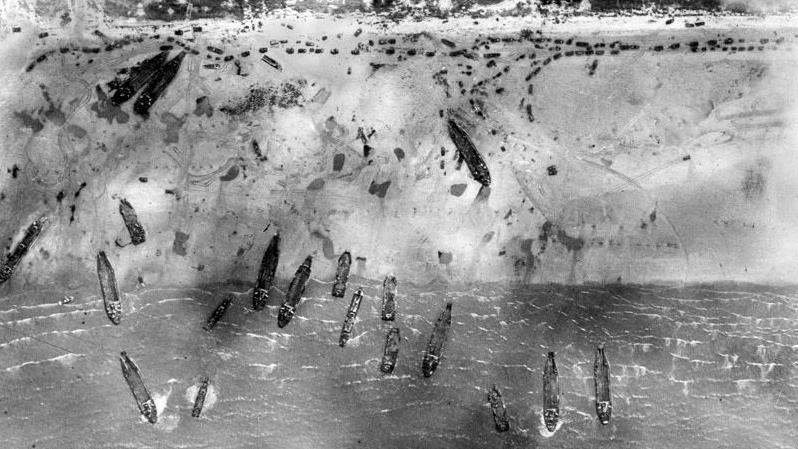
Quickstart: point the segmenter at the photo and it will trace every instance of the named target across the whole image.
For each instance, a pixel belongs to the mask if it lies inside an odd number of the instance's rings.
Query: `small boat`
[[[427,349],[424,354],[422,364],[422,372],[424,377],[431,377],[438,367],[442,353],[444,344],[447,338],[448,332],[451,325],[451,315],[452,303],[448,302],[444,310],[440,313],[432,333]]]
[[[597,347],[594,365],[595,393],[596,397],[596,413],[601,423],[605,425],[609,423],[612,411],[612,405],[610,392],[609,377],[610,373],[609,364],[605,355],[603,342]]]
[[[363,298],[362,286],[354,293],[343,324],[340,336],[339,343],[340,347],[344,347],[351,336],[355,320]]]
[[[555,352],[548,352],[547,359],[543,375],[543,396],[544,402],[543,413],[543,417],[546,428],[549,432],[555,432],[559,419],[559,398],[560,392],[559,388],[558,373],[555,361]]]
[[[157,410],[154,401],[150,395],[141,377],[140,370],[133,360],[129,358],[125,351],[121,351],[120,359],[123,375],[135,399],[140,412],[150,423],[155,424],[157,421]]]
[[[254,310],[262,310],[265,306],[269,299],[270,290],[273,284],[279,259],[279,247],[280,237],[278,232],[272,238],[267,248],[264,253],[259,270],[257,282],[253,290],[253,306]]]
[[[395,318],[396,308],[395,299],[397,291],[397,282],[395,276],[390,275],[385,278],[383,285],[383,292],[382,311],[381,318],[385,321],[393,321]]]
[[[448,133],[457,150],[459,160],[465,162],[474,179],[485,187],[489,186],[491,182],[491,176],[488,168],[484,160],[468,135],[459,123],[456,122],[453,118],[449,118],[447,122],[448,128]]]
[[[143,244],[146,240],[146,233],[138,218],[136,213],[133,207],[125,198],[120,199],[119,211],[131,238],[131,243],[135,245]]]
[[[222,319],[226,313],[234,298],[231,294],[225,298],[216,308],[209,318],[208,318],[204,329],[209,332],[213,329],[220,319]]]
[[[278,328],[284,328],[290,322],[294,315],[305,289],[308,280],[310,276],[311,270],[312,256],[307,256],[303,263],[297,270],[293,279],[290,284],[288,291],[278,314]]]
[[[501,394],[496,385],[493,385],[488,394],[488,400],[490,404],[496,430],[499,432],[504,432],[509,430],[509,422],[506,413],[505,405]]]
[[[203,408],[207,391],[209,380],[208,376],[203,376],[201,380],[200,384],[193,408],[192,413],[192,417],[199,418]]]
[[[345,251],[339,258],[335,277],[335,281],[332,288],[332,297],[344,297],[351,264],[351,255],[349,251]]]
[[[0,285],[9,280],[21,260],[25,255],[38,237],[48,221],[47,217],[43,216],[33,222],[28,227],[22,239],[7,256],[5,261],[0,269]]]
[[[111,322],[116,325],[120,324],[122,315],[122,307],[120,299],[116,280],[114,270],[104,251],[100,251],[97,256],[97,270],[101,292],[103,299],[106,313]]]
[[[386,374],[391,374],[395,367],[398,355],[400,342],[400,329],[395,327],[388,332],[386,339],[382,361],[380,367],[381,371]]]

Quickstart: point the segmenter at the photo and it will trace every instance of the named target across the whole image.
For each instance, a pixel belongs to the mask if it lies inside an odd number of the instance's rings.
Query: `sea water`
[[[136,447],[235,448],[454,448],[509,447],[696,448],[793,447],[798,438],[798,288],[726,284],[687,287],[585,287],[484,285],[476,287],[399,285],[396,322],[380,320],[381,283],[352,278],[349,291],[363,283],[365,295],[349,345],[342,349],[337,343],[350,298],[331,298],[329,283],[311,281],[290,325],[279,330],[276,317],[282,294],[276,289],[267,308],[257,313],[251,309],[251,290],[241,284],[194,289],[142,289],[123,293],[124,313],[120,326],[109,323],[97,294],[77,294],[71,303],[62,304],[65,291],[30,291],[0,299],[0,422],[3,447],[70,448]],[[152,425],[143,420],[121,373],[117,355],[124,349],[136,363],[159,409],[159,424]],[[546,432],[542,422],[542,371],[547,351],[555,351],[561,390],[561,423],[554,433]],[[596,344],[604,342],[610,365],[613,412],[609,425],[601,425],[595,417],[593,363]],[[451,330],[438,371],[430,378],[421,377],[421,360],[436,319],[447,301],[453,302]],[[400,327],[402,340],[396,368],[390,376],[378,370],[387,333],[392,326]],[[510,432],[496,433],[486,395],[494,383],[502,392],[510,421]],[[209,334],[201,326],[227,292],[237,296],[227,314]],[[193,400],[203,374],[211,379],[201,418],[191,418]]]

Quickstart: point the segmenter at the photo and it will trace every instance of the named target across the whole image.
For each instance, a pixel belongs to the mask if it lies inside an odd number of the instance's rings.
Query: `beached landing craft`
[[[154,56],[146,59],[130,69],[126,78],[122,79],[117,78],[108,84],[109,88],[114,91],[111,101],[113,105],[118,106],[128,101],[154,77],[159,68],[165,64],[169,54],[169,51],[164,51]]]
[[[233,296],[227,296],[216,308],[212,314],[208,319],[206,324],[204,327],[205,330],[210,332],[215,326],[218,322],[224,316],[233,300]]]
[[[141,377],[140,371],[136,364],[128,357],[125,351],[121,351],[120,359],[123,375],[135,399],[141,414],[151,423],[154,424],[157,422],[157,410],[155,404],[148,391]]]
[[[608,424],[611,417],[612,409],[609,380],[610,371],[608,362],[604,352],[604,344],[602,343],[597,347],[594,365],[595,391],[596,397],[596,412],[598,417],[602,424]]]
[[[176,76],[187,52],[181,51],[173,58],[160,67],[143,89],[141,94],[135,102],[132,110],[137,114],[145,118],[149,116],[149,108],[159,99],[166,89]]]
[[[559,386],[558,373],[555,361],[555,352],[548,352],[547,359],[543,375],[543,397],[544,401],[543,412],[543,417],[545,425],[548,431],[555,432],[559,419],[559,399],[560,391]]]
[[[465,162],[474,179],[485,187],[489,186],[491,182],[491,177],[487,165],[470,138],[463,128],[453,118],[449,118],[447,122],[449,136],[457,149],[459,160]]]
[[[390,275],[385,278],[383,285],[383,298],[381,319],[387,321],[393,321],[395,318],[396,309],[395,298],[397,290],[397,282],[395,276]]]
[[[490,404],[496,430],[499,432],[504,432],[509,430],[509,422],[506,413],[505,405],[501,394],[496,385],[493,385],[488,394],[488,399]]]
[[[422,364],[422,372],[424,377],[429,377],[433,375],[439,364],[444,344],[447,338],[448,332],[451,325],[451,315],[452,303],[448,302],[444,310],[440,313],[432,333],[427,349],[424,354]]]
[[[388,332],[385,344],[383,357],[380,365],[380,369],[383,373],[388,374],[392,373],[395,367],[398,355],[400,342],[401,341],[399,328],[394,327]]]
[[[304,291],[311,272],[312,256],[307,256],[303,263],[298,269],[290,285],[284,301],[278,313],[278,327],[283,329],[291,320],[295,313]]]
[[[352,329],[363,298],[362,286],[354,294],[346,315],[342,328],[339,341],[339,346],[344,347],[351,336]]]
[[[113,324],[118,325],[121,321],[122,311],[122,307],[120,299],[114,271],[104,251],[100,251],[97,256],[97,270],[101,291],[103,297],[106,314]]]
[[[0,285],[9,280],[17,266],[21,260],[38,237],[47,221],[47,217],[40,217],[31,224],[27,229],[22,239],[8,255],[0,271]]]
[[[124,198],[120,200],[119,210],[131,238],[131,243],[135,245],[143,244],[146,240],[146,233],[138,218],[136,213],[132,205]]]
[[[339,258],[335,279],[332,289],[332,297],[344,297],[347,282],[351,265],[351,255],[349,251],[345,251]]]
[[[192,412],[192,417],[199,418],[203,408],[207,391],[209,380],[207,376],[203,376],[201,380],[200,386],[196,397]]]
[[[273,284],[279,259],[279,246],[280,238],[278,232],[272,238],[267,248],[264,253],[259,270],[257,282],[253,290],[253,308],[256,310],[262,310],[265,306],[269,299],[270,290]]]

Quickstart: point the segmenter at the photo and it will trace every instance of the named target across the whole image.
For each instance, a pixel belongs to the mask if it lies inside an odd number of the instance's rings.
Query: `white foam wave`
[[[554,431],[549,431],[546,427],[542,412],[537,413],[539,420],[538,431],[540,435],[546,438],[550,438],[562,427],[563,423],[562,419],[558,420]]]
[[[85,354],[68,353],[63,355],[48,359],[33,361],[24,362],[24,363],[6,368],[5,371],[10,372],[14,372],[20,369],[25,366],[36,365],[51,362],[58,362],[65,366],[71,366],[74,361],[81,357],[85,357]]]

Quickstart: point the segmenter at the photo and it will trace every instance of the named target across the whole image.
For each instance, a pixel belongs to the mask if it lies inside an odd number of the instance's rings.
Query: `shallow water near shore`
[[[391,447],[674,447],[791,447],[798,436],[798,324],[797,288],[730,284],[682,288],[644,286],[611,288],[485,285],[477,288],[449,286],[410,287],[399,284],[397,321],[380,321],[380,283],[362,280],[365,296],[350,341],[344,349],[336,345],[348,303],[360,279],[352,279],[343,300],[329,296],[331,284],[311,281],[293,321],[283,330],[275,325],[282,292],[274,290],[268,307],[259,313],[251,311],[251,290],[239,285],[197,289],[141,289],[125,293],[122,324],[110,324],[96,295],[77,295],[72,303],[62,305],[63,292],[41,291],[15,294],[0,300],[0,364],[2,425],[6,447],[283,447],[294,448]],[[550,435],[542,425],[542,371],[548,350],[556,351],[560,376],[562,425]],[[158,407],[159,421],[155,426],[143,421],[121,374],[117,357],[123,349],[135,360]],[[421,377],[421,359],[438,313],[447,301],[453,301],[452,326],[440,367],[431,379]],[[595,417],[593,374],[594,347],[603,341],[610,364],[613,414],[609,424],[603,427]],[[486,394],[493,383],[503,392],[512,430],[501,435],[494,430]],[[394,374],[385,376],[378,370],[386,335],[392,325],[401,328],[402,342]],[[201,329],[206,318],[229,291],[237,298],[211,334]],[[202,375],[211,378],[206,407],[199,419],[191,418],[192,400]]]

